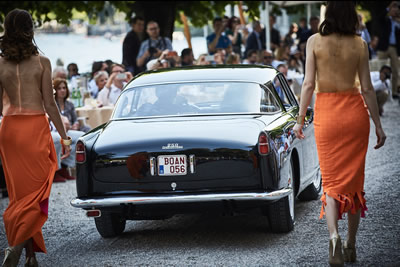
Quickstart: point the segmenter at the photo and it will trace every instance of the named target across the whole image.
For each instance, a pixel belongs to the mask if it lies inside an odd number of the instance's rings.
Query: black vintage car
[[[77,179],[77,197],[71,201],[72,206],[85,209],[89,217],[95,217],[96,228],[103,237],[116,236],[124,231],[126,220],[163,219],[182,213],[200,213],[205,211],[240,212],[256,209],[267,215],[270,229],[274,232],[287,232],[293,229],[295,198],[310,200],[319,198],[321,187],[321,179],[313,130],[313,111],[309,109],[304,123],[305,141],[296,139],[292,130],[299,107],[296,99],[283,75],[272,68],[262,66],[236,65],[229,66],[187,67],[146,72],[134,78],[121,93],[109,122],[93,130],[80,138],[76,147]]]

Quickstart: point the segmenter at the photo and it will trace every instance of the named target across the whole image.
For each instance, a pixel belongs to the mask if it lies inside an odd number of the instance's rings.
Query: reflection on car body
[[[87,210],[88,216],[95,217],[96,228],[103,237],[118,236],[124,229],[126,220],[167,218],[175,214],[211,211],[227,211],[243,212],[256,209],[267,215],[270,229],[275,232],[288,232],[293,228],[295,198],[306,200],[317,199],[321,190],[321,181],[313,131],[313,111],[308,109],[304,131],[307,137],[304,141],[296,140],[292,131],[299,107],[296,99],[283,76],[273,68],[247,65],[191,67],[146,72],[136,77],[127,85],[117,102],[111,120],[107,123],[91,131],[81,138],[77,147],[77,198],[71,201],[72,206]],[[276,87],[278,83],[281,91],[280,96]]]

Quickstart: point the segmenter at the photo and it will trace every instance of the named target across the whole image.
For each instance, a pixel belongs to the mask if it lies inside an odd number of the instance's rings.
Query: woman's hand
[[[304,139],[305,137],[303,133],[303,129],[302,131],[303,125],[301,124],[296,123],[294,127],[293,126],[293,131],[296,137],[296,138],[300,139]]]
[[[77,130],[77,132],[80,128],[79,122],[77,122],[75,123],[71,126],[72,131],[73,130]]]
[[[61,160],[68,158],[70,155],[71,150],[71,146],[69,145],[64,145],[61,141],[62,147],[62,151]]]
[[[386,136],[382,128],[380,127],[378,128],[376,128],[377,144],[377,145],[373,148],[378,149],[384,145],[386,138]]]

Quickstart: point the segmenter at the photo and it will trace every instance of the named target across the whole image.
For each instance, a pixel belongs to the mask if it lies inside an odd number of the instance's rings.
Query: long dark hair
[[[328,1],[326,9],[325,20],[321,24],[319,28],[319,33],[323,36],[328,35],[333,33],[337,33],[343,35],[356,35],[358,26],[358,18],[356,10],[354,1]]]
[[[27,11],[19,9],[14,9],[8,13],[5,19],[4,26],[5,31],[3,36],[0,39],[0,48],[1,52],[0,55],[6,59],[12,61],[19,62],[33,55],[37,55],[39,54],[37,46],[33,42],[34,32],[33,21],[31,15]]]

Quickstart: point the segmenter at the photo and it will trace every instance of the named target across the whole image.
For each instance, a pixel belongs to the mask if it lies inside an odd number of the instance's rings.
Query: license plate
[[[158,174],[161,176],[184,175],[188,174],[187,173],[187,160],[186,155],[165,155],[161,156],[158,156]]]

